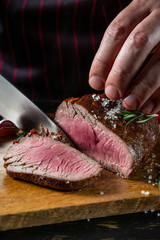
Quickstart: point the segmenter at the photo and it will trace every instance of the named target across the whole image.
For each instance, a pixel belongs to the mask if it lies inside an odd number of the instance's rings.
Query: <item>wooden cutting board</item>
[[[2,138],[4,139],[0,141],[0,230],[4,230],[29,227],[62,222],[101,217],[122,214],[133,213],[143,211],[156,210],[160,210],[160,190],[155,183],[160,169],[160,141],[157,145],[147,160],[147,163],[142,165],[133,175],[130,179],[123,179],[112,173],[104,170],[102,177],[97,180],[92,186],[84,188],[80,191],[72,192],[64,192],[38,186],[18,180],[13,179],[7,175],[3,166],[3,157],[8,146],[11,144],[12,140]]]

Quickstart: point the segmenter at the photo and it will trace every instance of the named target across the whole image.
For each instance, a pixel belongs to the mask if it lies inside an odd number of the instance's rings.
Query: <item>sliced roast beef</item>
[[[102,170],[102,166],[84,154],[77,150],[67,144],[62,140],[60,135],[54,135],[53,133],[45,132],[41,126],[41,131],[39,132],[32,130],[27,136],[22,138],[19,142],[14,142],[9,148],[4,158],[5,163],[4,165],[8,174],[12,177],[35,183],[40,185],[62,190],[76,190],[85,186],[89,184],[99,175]]]
[[[139,165],[139,164],[151,150],[158,140],[159,131],[158,124],[158,119],[154,118],[144,123],[138,123],[132,122],[127,125],[122,116],[119,115],[119,110],[123,108],[121,99],[113,101],[108,99],[104,94],[101,95],[91,94],[90,95],[86,95],[81,98],[71,98],[64,101],[62,103],[57,110],[55,117],[55,122],[63,129],[80,151],[93,158],[106,168],[124,177],[128,177],[134,168]]]

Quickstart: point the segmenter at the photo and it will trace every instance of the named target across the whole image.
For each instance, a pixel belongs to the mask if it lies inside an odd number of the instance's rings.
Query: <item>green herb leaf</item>
[[[143,123],[149,120],[154,117],[158,117],[158,114],[146,115],[142,113],[139,111],[133,111],[123,110],[119,110],[119,115],[122,115],[124,120],[130,119],[128,120],[130,121],[127,121],[126,125],[127,125],[131,122],[135,121],[137,123]],[[137,120],[135,120],[140,118],[143,117],[143,119]]]
[[[26,136],[27,132],[24,132],[20,134],[16,139],[18,141],[20,141],[21,138]]]

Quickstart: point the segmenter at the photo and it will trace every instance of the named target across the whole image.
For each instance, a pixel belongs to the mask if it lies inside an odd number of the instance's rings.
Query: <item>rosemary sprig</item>
[[[22,132],[16,139],[16,141],[20,141],[21,138],[26,136],[27,132]]]
[[[158,117],[158,114],[147,115],[139,111],[133,111],[123,110],[119,110],[119,115],[122,115],[124,120],[125,120],[129,119],[126,124],[127,125],[131,122],[135,121],[137,123],[143,123],[149,120],[154,117]],[[143,119],[137,120],[142,117],[143,117]]]

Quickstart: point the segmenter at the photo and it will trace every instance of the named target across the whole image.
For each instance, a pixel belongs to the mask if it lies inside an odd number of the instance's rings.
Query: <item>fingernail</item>
[[[131,94],[129,95],[123,100],[127,106],[128,105],[130,108],[134,109],[137,109],[139,105],[139,101],[136,95],[135,94]]]
[[[149,103],[144,105],[141,109],[145,114],[151,114],[153,111],[154,107],[155,107],[153,102],[149,102]]]
[[[99,90],[104,89],[105,83],[104,79],[98,76],[95,75],[93,76],[89,79],[89,83],[91,87],[97,90]]]
[[[108,85],[105,90],[105,94],[108,95],[106,96],[113,100],[121,98],[120,97],[119,93],[116,87],[112,85]]]

